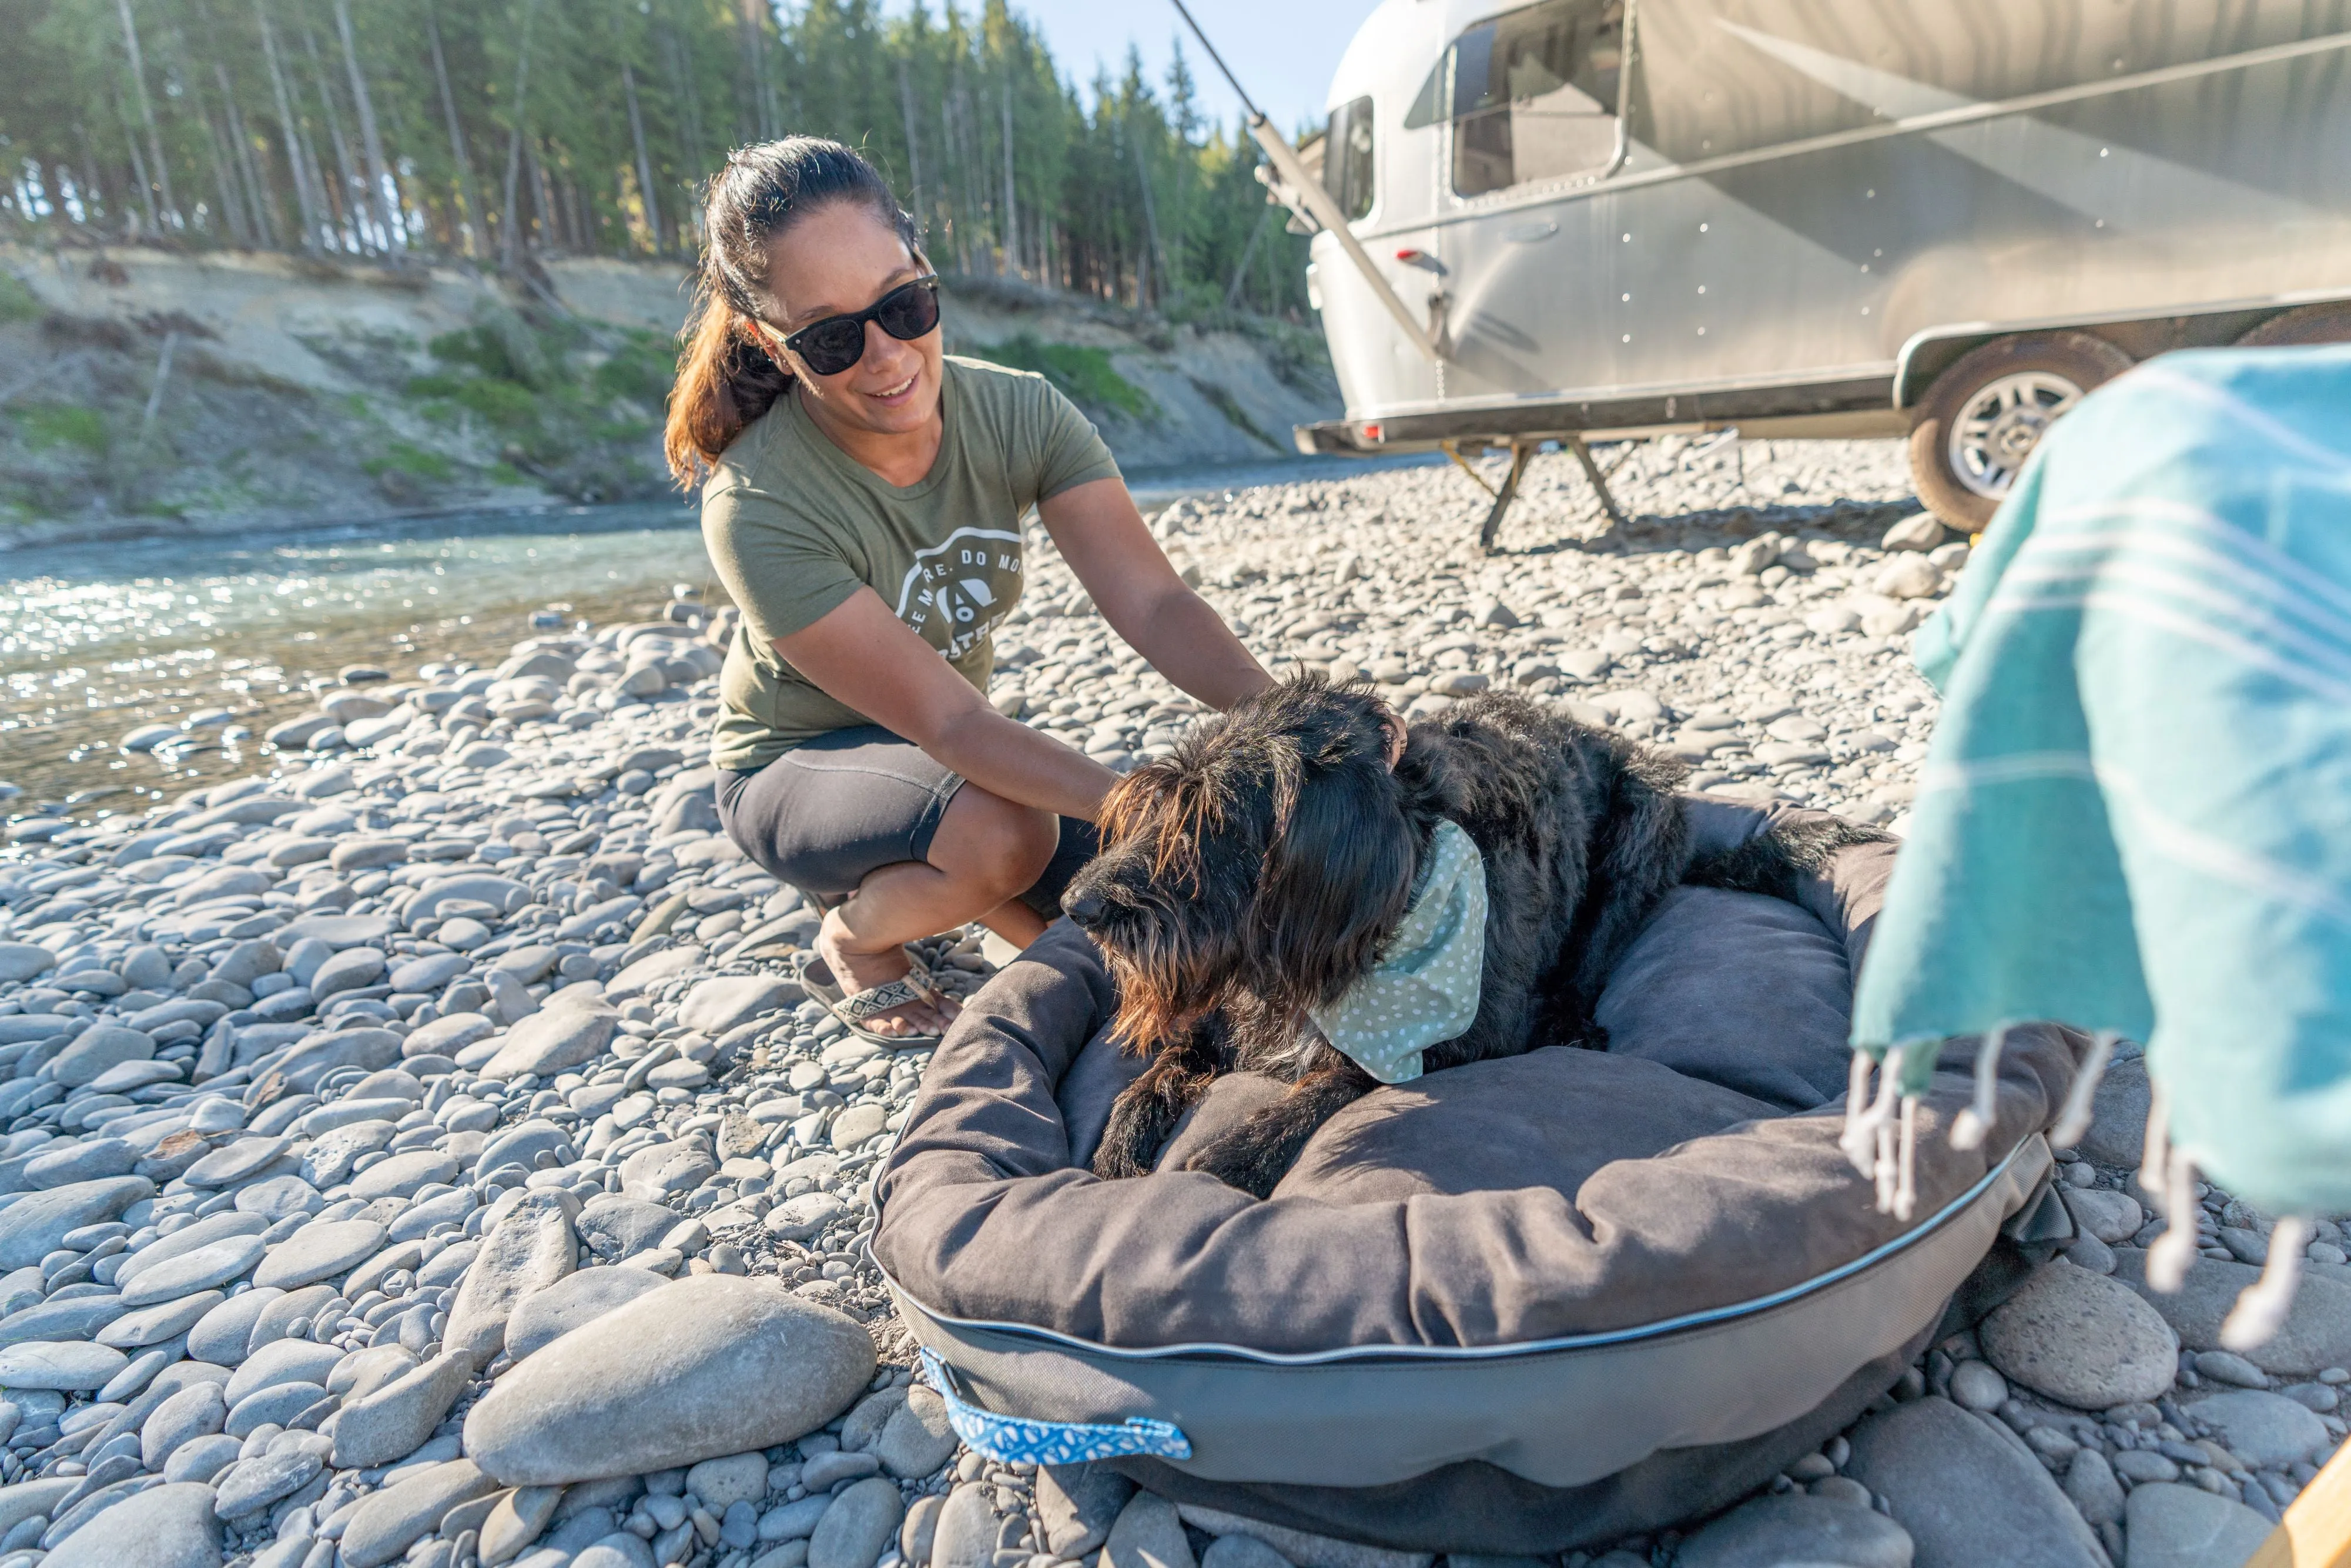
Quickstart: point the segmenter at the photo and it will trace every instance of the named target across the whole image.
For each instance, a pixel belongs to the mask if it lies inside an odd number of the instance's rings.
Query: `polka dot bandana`
[[[1421,1076],[1426,1047],[1460,1036],[1474,1019],[1480,999],[1488,898],[1482,858],[1465,830],[1447,820],[1434,831],[1420,886],[1395,936],[1372,971],[1329,1008],[1311,1010],[1310,1016],[1332,1045],[1383,1083],[1403,1083]]]

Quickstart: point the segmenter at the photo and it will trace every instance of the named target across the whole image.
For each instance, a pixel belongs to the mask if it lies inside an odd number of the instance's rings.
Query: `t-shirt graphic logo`
[[[952,661],[960,660],[987,637],[1018,595],[1022,562],[1020,533],[1013,531],[960,528],[939,545],[917,553],[904,580],[896,613]]]

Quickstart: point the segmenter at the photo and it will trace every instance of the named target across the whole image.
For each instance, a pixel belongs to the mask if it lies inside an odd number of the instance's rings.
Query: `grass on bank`
[[[994,345],[966,350],[987,361],[1043,375],[1081,407],[1100,412],[1113,412],[1136,420],[1148,418],[1155,410],[1154,401],[1118,372],[1108,351],[1098,348],[1042,341],[1032,333],[1024,332]]]

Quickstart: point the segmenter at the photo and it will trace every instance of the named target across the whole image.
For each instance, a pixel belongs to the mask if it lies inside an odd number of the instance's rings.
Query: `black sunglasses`
[[[905,341],[920,339],[938,327],[940,319],[937,277],[921,277],[893,289],[863,311],[827,317],[787,336],[782,341],[815,375],[829,376],[849,371],[861,361],[865,352],[865,323],[875,322],[893,339]]]

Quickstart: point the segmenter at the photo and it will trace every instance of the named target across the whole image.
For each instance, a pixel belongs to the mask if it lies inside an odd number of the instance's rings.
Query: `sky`
[[[1285,131],[1323,119],[1327,89],[1343,50],[1376,0],[1186,0],[1193,14],[1258,104]],[[1141,47],[1146,71],[1155,85],[1163,83],[1176,37],[1184,26],[1169,0],[1012,0],[1012,5],[1040,27],[1061,71],[1084,91],[1093,79],[1097,60],[1114,74],[1122,70],[1130,41]],[[1186,32],[1185,51],[1198,81],[1204,112],[1228,124],[1241,110],[1238,102]]]

